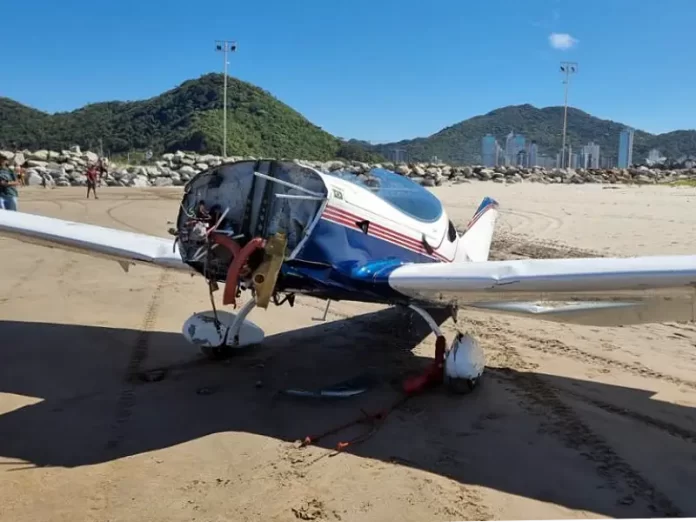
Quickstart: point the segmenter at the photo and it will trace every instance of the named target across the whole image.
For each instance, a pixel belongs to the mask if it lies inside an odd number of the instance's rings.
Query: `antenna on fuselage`
[[[326,306],[324,310],[323,317],[320,318],[314,317],[311,319],[313,320],[321,322],[325,322],[326,320],[329,309],[331,303],[331,299],[327,299],[327,301]]]

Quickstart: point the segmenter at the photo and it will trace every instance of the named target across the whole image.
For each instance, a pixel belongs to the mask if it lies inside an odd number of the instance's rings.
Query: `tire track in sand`
[[[521,332],[514,332],[515,337],[527,340],[525,347],[542,353],[569,358],[588,364],[598,365],[605,368],[617,369],[636,376],[655,379],[696,390],[696,382],[667,374],[654,370],[638,362],[624,362],[607,357],[587,352],[575,347],[566,344],[560,341],[538,337]]]
[[[696,432],[691,430],[686,429],[669,422],[662,421],[653,417],[597,399],[586,396],[580,393],[567,390],[560,390],[560,393],[567,395],[584,402],[609,413],[622,416],[645,425],[656,429],[689,443],[696,443]]]
[[[104,448],[108,461],[101,470],[101,478],[94,481],[95,489],[91,498],[90,515],[89,519],[98,522],[109,519],[112,514],[111,501],[112,494],[111,489],[118,481],[113,478],[123,464],[120,460],[119,450],[127,435],[127,426],[136,405],[136,386],[141,368],[149,353],[150,335],[156,323],[162,295],[162,290],[168,283],[169,271],[163,270],[148,305],[135,342],[132,347],[128,363],[123,376],[123,385],[116,404],[116,409],[109,436]]]
[[[124,440],[124,427],[131,415],[135,404],[135,383],[141,367],[148,355],[150,340],[150,335],[157,321],[163,289],[168,285],[170,272],[163,268],[152,293],[151,298],[139,329],[137,338],[132,348],[129,360],[124,377],[124,387],[121,392],[118,401],[114,424],[110,438],[107,444],[107,449],[114,449]],[[111,206],[106,211],[108,216],[117,223],[139,233],[145,233],[144,231],[119,219],[113,215],[113,211],[117,209],[133,203],[133,201],[124,201],[119,204]]]
[[[606,481],[608,487],[617,493],[617,500],[628,495],[642,499],[655,516],[678,516],[682,514],[677,506],[616,452],[608,442],[589,427],[572,407],[563,398],[567,392],[554,386],[535,373],[530,373],[537,365],[526,361],[512,345],[514,336],[519,337],[519,333],[502,327],[490,327],[490,322],[466,320],[486,331],[486,350],[501,367],[487,366],[487,370],[513,383],[530,411],[544,418],[540,430],[555,437],[568,447],[577,451],[582,457],[595,465],[597,474]],[[645,415],[579,395],[577,398],[612,413],[617,413],[656,428],[687,441],[696,441],[696,434],[680,427]],[[452,329],[451,325],[443,326],[443,331]],[[494,346],[505,346],[505,349],[495,349]]]
[[[615,491],[619,491],[618,478],[622,480],[631,490],[635,497],[644,499],[656,516],[681,516],[681,512],[665,494],[659,491],[616,453],[609,443],[590,429],[571,406],[562,401],[561,397],[568,390],[560,390],[535,373],[529,373],[538,365],[526,362],[513,345],[522,341],[524,347],[544,353],[571,358],[587,364],[613,367],[638,376],[661,379],[680,385],[696,388],[696,383],[657,372],[639,363],[626,363],[598,355],[592,354],[558,341],[538,337],[505,327],[496,320],[479,321],[468,318],[466,322],[473,324],[490,342],[485,350],[503,365],[497,369],[487,366],[487,370],[513,381],[518,390],[540,409],[543,416],[550,411],[553,415],[548,431],[589,460],[597,463],[597,471]],[[572,257],[597,257],[603,254],[587,250],[570,248],[558,242],[515,239],[504,234],[493,241],[491,258],[506,259],[516,257],[529,258]],[[666,422],[598,400],[582,396],[574,397],[610,413],[622,415],[690,442],[695,441],[696,433]]]
[[[114,418],[109,437],[105,445],[105,450],[111,459],[103,473],[103,478],[97,485],[96,493],[92,500],[93,505],[90,510],[93,520],[102,521],[110,512],[110,489],[114,483],[111,478],[119,468],[118,451],[127,436],[127,425],[132,415],[136,405],[136,385],[139,381],[142,365],[147,358],[149,351],[152,332],[155,326],[159,314],[163,291],[169,283],[170,271],[162,269],[146,310],[135,341],[132,347],[127,365],[123,377],[123,385],[118,398]],[[118,223],[140,233],[145,232],[114,217],[112,211],[133,201],[127,201],[121,204],[114,205],[107,210],[107,214]]]
[[[504,350],[495,349],[496,345],[501,346],[497,339],[486,347],[487,351],[503,359],[507,367],[491,367],[487,366],[487,370],[513,383],[519,392],[533,407],[526,406],[530,411],[546,418],[546,422],[541,423],[540,432],[552,435],[590,462],[595,463],[598,475],[604,479],[609,487],[620,495],[625,496],[621,482],[628,488],[633,497],[643,499],[654,514],[659,517],[683,516],[678,507],[663,493],[654,486],[617,454],[608,442],[584,423],[575,410],[564,402],[559,396],[558,390],[546,382],[539,375],[529,372],[530,366],[510,343]]]
[[[529,228],[534,227],[535,221],[543,228],[535,233],[544,234],[561,229],[564,225],[563,219],[539,212],[531,211],[513,210],[507,209],[502,213],[521,218],[528,221],[531,226]],[[535,218],[541,218],[541,220],[533,219]],[[516,226],[513,230],[517,230]]]
[[[133,204],[136,200],[126,200],[128,201],[123,201],[118,204],[109,207],[106,211],[107,215],[116,223],[138,233],[145,233],[145,232],[115,216],[114,211],[125,206]]]
[[[23,285],[30,281],[39,270],[45,263],[46,258],[38,258],[23,275],[19,276],[6,292],[4,297],[0,299],[0,304],[10,301],[15,293],[21,289]]]
[[[157,320],[161,302],[162,290],[169,284],[169,274],[168,270],[163,270],[156,285],[140,326],[137,338],[132,348],[124,376],[124,386],[119,396],[116,410],[115,419],[110,438],[106,446],[108,450],[116,449],[125,437],[125,425],[131,416],[135,403],[135,387],[142,364],[146,359],[148,355],[151,335]]]
[[[689,381],[653,370],[639,363],[628,363],[586,352],[556,340],[537,337],[515,330],[510,329],[495,321],[491,330],[491,321],[485,321],[467,319],[467,322],[485,331],[485,336],[496,339],[496,343],[501,346],[508,346],[512,343],[516,343],[522,347],[546,354],[568,358],[590,366],[597,366],[614,369],[636,376],[669,382],[676,385],[696,389],[696,382]],[[562,389],[562,393],[567,394],[610,413],[617,414],[627,417],[646,425],[654,427],[687,441],[696,443],[696,432],[681,427],[649,416],[568,390]]]

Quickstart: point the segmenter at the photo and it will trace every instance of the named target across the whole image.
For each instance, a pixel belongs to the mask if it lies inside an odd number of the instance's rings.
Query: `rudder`
[[[464,256],[469,261],[476,262],[487,261],[489,256],[492,239],[498,214],[498,202],[491,197],[485,197],[481,203],[467,226],[467,230],[460,236],[457,256],[458,260],[464,260]]]

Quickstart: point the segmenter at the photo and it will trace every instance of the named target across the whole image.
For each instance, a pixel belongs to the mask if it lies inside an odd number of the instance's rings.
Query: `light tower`
[[[237,42],[225,40],[216,40],[216,52],[223,52],[224,61],[224,65],[223,69],[224,73],[223,104],[223,157],[226,157],[227,145],[227,81],[228,73],[227,75],[228,59],[228,52],[235,52],[237,48]]]
[[[570,74],[577,72],[577,62],[561,62],[560,70],[564,75],[564,80],[563,82],[565,86],[564,105],[563,136],[562,134],[561,168],[565,168],[566,164],[566,139],[567,119],[568,97],[568,91],[570,79]]]

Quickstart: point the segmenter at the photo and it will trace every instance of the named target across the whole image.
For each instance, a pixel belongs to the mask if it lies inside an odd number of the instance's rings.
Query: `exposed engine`
[[[177,222],[176,235],[183,261],[207,278],[213,287],[223,280],[226,284],[222,304],[235,303],[235,298],[243,288],[254,288],[260,306],[265,306],[272,295],[282,262],[298,248],[326,198],[327,190],[320,176],[310,168],[289,161],[261,160],[248,160],[219,166],[197,174],[186,186]]]

